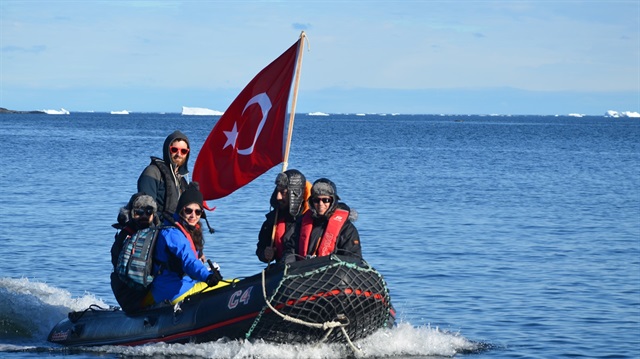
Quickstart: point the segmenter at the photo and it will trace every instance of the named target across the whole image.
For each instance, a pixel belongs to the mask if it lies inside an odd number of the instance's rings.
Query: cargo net
[[[392,309],[389,294],[383,277],[373,268],[363,261],[361,265],[344,261],[333,255],[333,260],[326,265],[302,273],[295,271],[289,273],[285,272],[281,281],[272,295],[267,297],[263,271],[263,293],[267,304],[261,311],[246,335],[246,339],[259,338],[268,341],[283,343],[310,343],[323,341],[348,343],[353,347],[353,341],[366,337],[382,327],[390,327],[395,319],[391,315]]]

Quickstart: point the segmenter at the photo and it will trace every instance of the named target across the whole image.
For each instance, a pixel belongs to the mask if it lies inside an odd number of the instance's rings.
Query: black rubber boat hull
[[[157,342],[178,343],[215,341],[221,338],[234,339],[260,339],[273,342],[313,342],[321,340],[326,336],[328,341],[343,342],[347,340],[341,330],[328,331],[313,327],[316,323],[339,322],[343,324],[351,341],[370,335],[379,328],[393,326],[395,313],[391,304],[386,284],[382,276],[364,261],[342,256],[331,256],[307,260],[284,266],[274,266],[264,272],[266,294],[272,307],[267,307],[263,293],[263,272],[221,288],[189,297],[177,305],[163,305],[131,315],[126,314],[118,308],[103,309],[98,307],[91,307],[83,311],[71,313],[51,330],[48,341],[66,346],[135,345]],[[286,321],[280,316],[285,315],[295,318],[297,322]]]

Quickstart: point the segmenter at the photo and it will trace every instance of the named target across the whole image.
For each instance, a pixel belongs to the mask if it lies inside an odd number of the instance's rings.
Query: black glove
[[[211,274],[207,277],[206,282],[209,288],[217,285],[223,278],[218,270],[214,268],[214,269],[211,270]]]

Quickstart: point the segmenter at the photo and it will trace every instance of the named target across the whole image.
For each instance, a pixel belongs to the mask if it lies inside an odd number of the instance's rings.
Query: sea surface
[[[299,114],[295,120],[288,168],[300,169],[311,181],[323,176],[335,181],[342,200],[360,213],[357,223],[365,259],[385,276],[398,314],[398,326],[358,342],[364,358],[640,358],[640,119],[628,118],[536,116],[335,115],[313,116]],[[199,150],[218,117],[134,113],[127,115],[73,112],[69,115],[0,114],[0,168],[0,357],[25,358],[67,357],[71,359],[141,357],[219,358],[341,358],[354,354],[341,345],[277,345],[258,342],[217,342],[201,344],[65,349],[45,341],[49,330],[70,311],[86,309],[90,304],[117,305],[109,288],[110,252],[118,210],[136,190],[136,179],[152,155],[160,156],[164,138],[176,128],[186,133],[192,142],[191,170]],[[208,216],[217,233],[206,237],[206,255],[220,264],[224,277],[242,277],[260,272],[264,265],[254,255],[258,231],[266,213],[279,165],[245,187],[220,200],[209,202],[217,209]]]

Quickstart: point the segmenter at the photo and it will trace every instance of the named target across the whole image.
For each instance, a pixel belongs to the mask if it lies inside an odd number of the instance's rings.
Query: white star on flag
[[[237,128],[237,124],[238,123],[234,122],[233,129],[230,131],[223,131],[225,135],[227,138],[227,140],[223,148],[223,149],[229,146],[230,144],[234,149],[237,138],[238,133]]]

